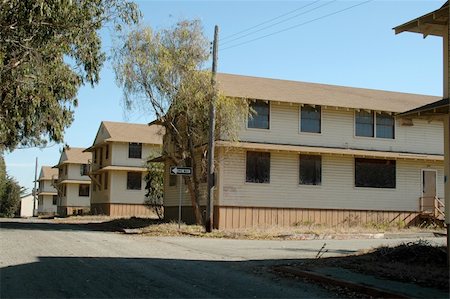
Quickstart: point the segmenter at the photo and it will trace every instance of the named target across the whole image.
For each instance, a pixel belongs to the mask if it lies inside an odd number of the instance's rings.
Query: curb
[[[275,271],[281,273],[287,273],[295,276],[309,279],[315,281],[323,283],[331,284],[336,286],[343,287],[350,289],[357,292],[366,294],[373,297],[380,298],[411,298],[405,295],[374,287],[366,285],[360,284],[345,280],[333,278],[332,277],[310,271],[299,270],[293,267],[289,266],[278,266],[271,268]]]

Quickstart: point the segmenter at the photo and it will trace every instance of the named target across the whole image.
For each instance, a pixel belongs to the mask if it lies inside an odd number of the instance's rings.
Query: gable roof
[[[378,90],[367,89],[323,84],[255,77],[220,73],[216,75],[219,88],[226,96],[242,98],[255,99],[284,102],[338,107],[393,112],[403,112],[437,101],[440,97]]]
[[[53,168],[50,166],[42,166],[41,169],[40,175],[38,181],[45,180],[52,180],[53,176],[55,178],[58,178],[58,169],[54,168]]]
[[[61,155],[60,160],[58,165],[71,163],[76,164],[87,164],[90,159],[92,158],[92,154],[88,152],[83,152],[85,148],[74,148],[70,147],[68,148],[64,148],[63,152]]]
[[[438,101],[419,107],[405,112],[397,115],[401,117],[412,118],[429,118],[427,119],[436,118],[441,118],[449,114],[449,98],[445,98]]]
[[[147,144],[162,145],[162,137],[164,133],[163,127],[155,124],[151,125],[119,122],[102,121],[94,143],[94,145],[99,143],[103,141],[108,142],[135,142]],[[103,140],[98,140],[101,132],[103,136]]]

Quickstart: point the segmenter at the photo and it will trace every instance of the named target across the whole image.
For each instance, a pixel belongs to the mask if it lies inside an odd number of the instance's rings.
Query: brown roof
[[[163,130],[163,126],[155,125],[140,124],[117,122],[103,121],[102,123],[106,129],[110,137],[104,141],[131,142],[136,142],[150,144],[162,145]]]
[[[53,166],[42,166],[41,169],[40,175],[38,181],[45,180],[51,180],[54,175],[55,180],[56,179],[58,178],[58,169],[54,168],[51,167]]]
[[[307,104],[371,110],[393,112],[404,112],[435,101],[440,97],[423,95],[358,88],[312,83],[256,77],[219,73],[217,77],[219,88],[226,96],[244,98],[304,104]]]
[[[71,148],[65,148],[64,151],[66,158],[67,159],[61,160],[60,159],[60,164],[67,163],[83,164],[87,164],[90,159],[92,158],[92,154],[88,152],[83,152],[85,148],[75,148],[69,147]],[[61,159],[63,156],[62,154]]]

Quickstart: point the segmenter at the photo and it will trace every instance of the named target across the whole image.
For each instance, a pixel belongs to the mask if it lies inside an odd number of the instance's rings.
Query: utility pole
[[[214,160],[215,138],[215,105],[217,94],[216,78],[217,68],[218,46],[218,40],[219,28],[216,24],[214,34],[213,48],[212,53],[213,57],[212,62],[212,74],[211,83],[213,87],[213,96],[211,100],[210,106],[209,117],[209,129],[208,152],[208,164],[207,171],[208,169],[207,184],[207,207],[205,225],[206,232],[211,232],[213,228],[213,220],[214,208],[213,203],[214,199],[214,195],[213,191],[215,182],[214,167]]]
[[[35,173],[34,180],[33,197],[33,216],[36,216],[36,210],[37,192],[36,186],[37,180],[37,175],[38,161],[38,157],[36,157],[35,164]]]

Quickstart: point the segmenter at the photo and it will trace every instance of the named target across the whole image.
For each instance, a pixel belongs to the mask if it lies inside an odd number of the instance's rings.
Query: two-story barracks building
[[[436,101],[437,97],[365,89],[223,74],[218,74],[219,88],[226,96],[250,100],[252,109],[258,113],[249,119],[239,134],[240,143],[232,143],[224,139],[217,141],[217,157],[214,224],[216,228],[234,228],[261,225],[290,225],[303,222],[337,224],[351,224],[371,222],[413,222],[423,209],[432,208],[434,196],[443,197],[444,180],[443,175],[443,123],[438,121],[396,119],[395,114]],[[166,218],[177,218],[178,188],[175,180],[170,180],[167,165],[164,202]],[[188,197],[184,195],[184,220],[189,221],[192,214]]]
[[[163,132],[161,127],[157,125],[135,124],[118,122],[102,121],[92,146],[84,151],[92,153],[92,159],[89,165],[89,175],[92,179],[91,196],[91,213],[113,216],[153,216],[153,211],[146,206],[146,188],[145,176],[147,172],[146,162],[150,158],[161,154]]]

